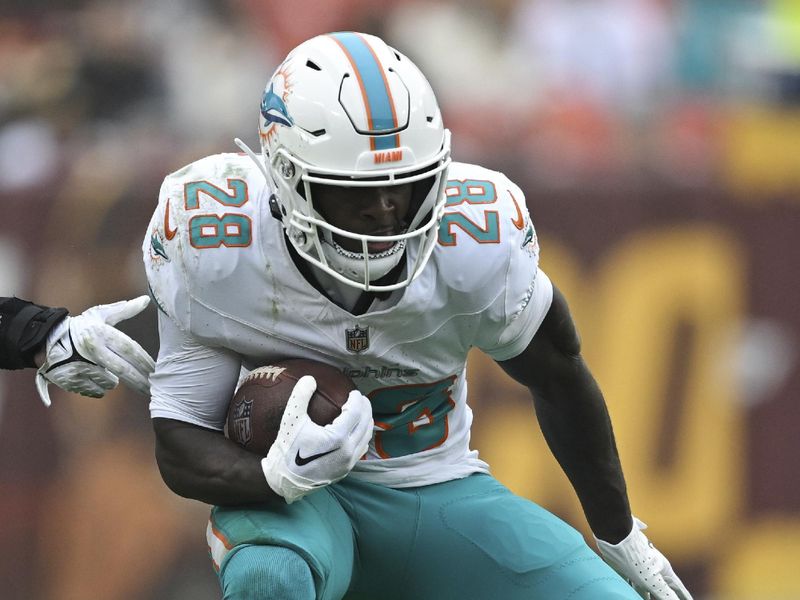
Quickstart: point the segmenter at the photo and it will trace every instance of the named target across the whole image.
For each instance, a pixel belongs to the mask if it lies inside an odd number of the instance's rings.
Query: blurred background
[[[262,87],[287,51],[306,38],[327,31],[356,29],[381,35],[418,63],[434,85],[453,138],[454,158],[504,171],[523,188],[540,237],[543,266],[571,301],[589,363],[608,397],[635,513],[650,524],[649,533],[699,600],[800,600],[800,362],[800,3],[796,0],[382,0],[61,0],[2,0],[0,18],[0,291],[79,311],[91,306],[145,293],[139,247],[164,175],[205,154],[235,150],[234,135],[257,147],[256,120]],[[203,600],[221,597],[204,546],[207,506],[175,496],[162,484],[156,468],[146,399],[121,388],[99,401],[54,391],[51,410],[40,405],[31,372],[0,373],[0,594],[6,600]],[[527,393],[504,377],[489,360],[471,357],[472,404],[476,413],[473,441],[502,481],[588,532],[574,495],[541,438]],[[154,310],[122,326],[155,352]]]

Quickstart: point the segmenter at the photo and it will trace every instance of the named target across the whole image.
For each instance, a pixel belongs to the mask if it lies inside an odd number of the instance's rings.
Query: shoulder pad
[[[437,255],[446,263],[443,273],[462,273],[462,279],[490,281],[494,273],[505,274],[509,261],[521,254],[533,260],[533,269],[538,263],[538,241],[526,204],[524,193],[503,174],[475,165],[454,162],[449,172],[445,191],[448,201],[439,227]]]
[[[142,249],[151,295],[159,308],[175,320],[180,327],[188,330],[190,321],[190,298],[196,294],[198,285],[213,285],[216,280],[231,272],[242,257],[240,252],[261,251],[257,237],[260,215],[266,211],[258,210],[266,184],[262,174],[247,156],[232,153],[209,156],[190,164],[167,176],[161,187],[158,204],[147,230]]]

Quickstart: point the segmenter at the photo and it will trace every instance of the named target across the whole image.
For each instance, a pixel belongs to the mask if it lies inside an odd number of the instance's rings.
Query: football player
[[[166,177],[142,247],[146,271],[159,312],[160,349],[151,383],[151,409],[156,437],[156,458],[166,484],[178,494],[213,504],[206,540],[226,598],[336,598],[429,599],[458,598],[572,600],[651,598],[671,600],[692,598],[665,558],[645,537],[643,523],[632,516],[605,401],[581,356],[579,340],[565,299],[538,265],[539,247],[523,192],[503,174],[475,165],[450,162],[450,136],[428,81],[408,58],[372,35],[344,32],[317,36],[292,51],[267,83],[259,113],[260,153],[221,154],[203,158]],[[495,479],[469,443],[472,414],[467,402],[465,363],[473,346],[488,354],[513,378],[530,389],[544,437],[575,488],[606,564],[587,546],[579,532],[529,500],[514,495]],[[240,370],[287,358],[313,359],[339,367],[357,383],[338,418],[325,427],[312,423],[305,412],[316,382],[307,376],[297,382],[282,420],[278,439],[263,458],[226,439],[222,430]]]
[[[113,326],[138,314],[150,303],[146,295],[132,300],[95,306],[76,316],[68,316],[67,309],[43,306],[15,297],[0,297],[0,368],[12,370],[37,366],[36,387],[46,407],[51,404],[47,383],[53,383],[64,390],[92,397],[101,397],[121,381],[142,394],[149,395],[149,376],[154,367],[154,361],[138,343]]]

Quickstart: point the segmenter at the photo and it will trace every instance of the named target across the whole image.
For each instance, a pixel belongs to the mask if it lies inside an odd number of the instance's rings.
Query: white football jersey
[[[328,363],[341,369],[371,401],[376,428],[367,454],[351,475],[395,488],[432,484],[489,470],[469,446],[472,413],[468,405],[465,367],[468,351],[476,346],[498,361],[512,358],[525,349],[544,318],[552,299],[552,284],[538,268],[539,247],[521,190],[502,174],[473,165],[452,163],[446,188],[447,206],[438,231],[438,242],[428,265],[407,288],[394,292],[394,301],[375,302],[365,314],[354,316],[318,292],[300,273],[289,253],[280,222],[270,214],[266,179],[246,155],[224,154],[204,158],[166,177],[142,249],[151,292],[160,310],[161,349],[151,383],[151,415],[184,421],[222,431],[241,367],[251,368],[287,358],[308,358]],[[411,260],[417,249],[408,247]]]

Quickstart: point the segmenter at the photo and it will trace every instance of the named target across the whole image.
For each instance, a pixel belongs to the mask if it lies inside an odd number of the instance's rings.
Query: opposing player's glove
[[[632,530],[627,537],[617,544],[611,544],[595,537],[600,554],[609,565],[632,585],[642,598],[654,600],[692,600],[692,596],[675,573],[666,557],[654,547],[642,531],[648,526],[634,516]]]
[[[135,299],[92,307],[78,316],[66,318],[53,328],[47,338],[45,360],[37,372],[36,385],[40,396],[46,407],[51,405],[47,383],[52,383],[68,391],[92,397],[102,397],[106,391],[115,387],[121,380],[129,386],[145,395],[149,395],[149,376],[154,368],[154,361],[139,344],[114,327],[118,322],[132,317],[141,312],[150,302],[146,295]]]
[[[262,467],[269,486],[288,503],[296,501],[312,491],[338,481],[347,475],[367,450],[373,429],[372,409],[369,400],[357,390],[351,391],[340,413],[330,424],[323,426],[315,424],[307,414],[307,407],[316,387],[316,380],[308,375],[300,378],[295,385],[283,414],[277,438],[262,462]]]

